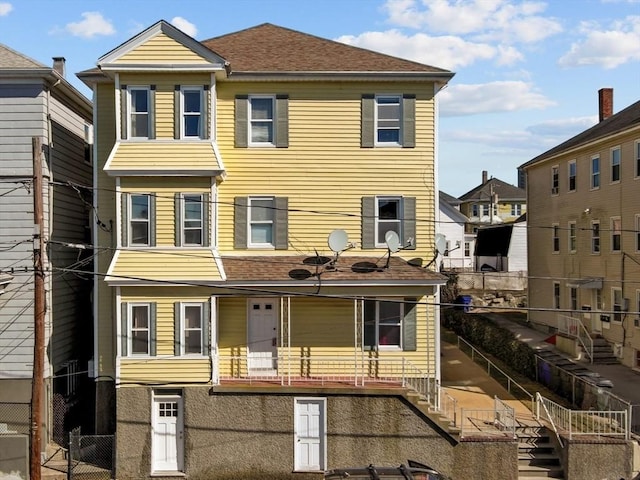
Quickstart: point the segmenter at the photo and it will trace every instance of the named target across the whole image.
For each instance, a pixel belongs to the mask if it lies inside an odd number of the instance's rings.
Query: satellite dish
[[[394,231],[390,230],[385,233],[385,242],[390,252],[394,253],[400,250],[400,245],[401,247],[400,240],[398,234]]]
[[[442,234],[436,234],[435,237],[435,245],[438,252],[438,253],[442,255],[446,250],[446,236]]]
[[[333,231],[329,234],[328,241],[328,245],[330,249],[334,252],[338,253],[344,251],[349,245],[348,236],[345,230],[338,229]]]

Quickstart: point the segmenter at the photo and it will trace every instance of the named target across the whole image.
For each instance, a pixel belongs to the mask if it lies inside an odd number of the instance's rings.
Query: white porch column
[[[441,358],[440,323],[440,285],[436,285],[435,290],[434,313],[435,319],[434,317],[435,351],[435,365],[436,373],[435,371],[437,385],[439,385],[441,380]]]
[[[210,296],[210,319],[207,320],[210,322],[210,340],[211,374],[211,380],[212,384],[216,385],[220,383],[219,374],[219,360],[217,340],[218,338],[218,312],[217,314],[218,306],[218,298],[215,296]]]

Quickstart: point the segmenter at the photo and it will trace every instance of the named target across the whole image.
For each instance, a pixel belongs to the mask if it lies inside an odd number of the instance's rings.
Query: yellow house
[[[640,101],[613,115],[613,89],[601,89],[599,93],[600,105],[600,121],[594,126],[533,159],[522,166],[527,176],[529,283],[529,319],[572,338],[589,360],[602,363],[618,362],[640,371],[640,177]]]
[[[95,206],[102,228],[96,230],[94,243],[103,249],[96,262],[94,373],[98,386],[98,430],[118,429],[117,478],[135,478],[225,470],[239,454],[262,472],[316,472],[351,462],[364,463],[366,452],[341,448],[339,429],[353,422],[348,435],[354,435],[374,407],[394,425],[402,418],[375,396],[385,389],[412,387],[435,405],[439,378],[439,327],[438,292],[444,278],[428,267],[434,255],[436,172],[437,93],[454,75],[449,71],[353,47],[268,24],[199,42],[162,20],[98,59],[97,67],[78,74],[93,90],[96,109]],[[379,446],[382,457],[390,446]]]

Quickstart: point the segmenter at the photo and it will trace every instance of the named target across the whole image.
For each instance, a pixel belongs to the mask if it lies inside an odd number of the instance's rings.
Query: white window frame
[[[635,317],[637,321],[634,321],[634,326],[639,329],[640,329],[640,289],[636,290],[636,306],[635,310],[636,312]]]
[[[552,292],[553,306],[556,310],[561,308],[561,286],[559,282],[553,282],[553,288]]]
[[[403,351],[403,338],[405,307],[404,302],[397,298],[381,297],[379,298],[365,300],[365,302],[373,302],[375,305],[375,346],[377,350],[394,351]],[[380,325],[399,326],[399,345],[380,344]],[[381,322],[380,317],[380,307],[381,303],[387,303],[399,306],[399,322]]]
[[[635,217],[635,248],[636,252],[640,252],[640,214],[636,214]]]
[[[551,167],[551,194],[556,196],[559,192],[559,165],[555,165]]]
[[[611,287],[611,301],[613,313],[611,320],[616,323],[621,323],[624,313],[622,310],[623,296],[622,289],[618,287]]]
[[[559,254],[560,252],[560,231],[559,224],[555,223],[553,224],[552,225],[552,253],[555,254]]]
[[[615,216],[610,218],[610,251],[613,253],[620,253],[622,250],[622,222],[621,217]],[[615,248],[616,238],[617,237],[618,248]]]
[[[128,356],[135,357],[147,357],[151,355],[151,304],[142,302],[129,302],[127,305],[127,350]],[[138,353],[134,352],[134,333],[139,331],[142,332],[146,331],[147,335],[147,340],[146,344],[147,346],[146,353]],[[146,328],[134,328],[134,308],[146,308],[147,324]]]
[[[569,290],[570,308],[572,312],[577,312],[578,308],[578,288],[575,286],[569,286]]]
[[[591,254],[600,254],[602,249],[601,244],[601,239],[600,220],[593,220],[591,223]],[[597,249],[595,249],[597,240]],[[595,228],[593,228],[597,226],[597,232]]]
[[[569,192],[575,192],[577,188],[577,165],[576,160],[568,161],[568,168],[567,172],[568,176],[567,181],[567,187]]]
[[[152,113],[151,111],[151,89],[150,85],[131,85],[127,87],[127,139],[148,139],[150,134],[151,122],[150,122]],[[133,115],[141,115],[146,114],[147,118],[147,136],[133,136],[132,119]],[[132,98],[132,91],[145,91],[147,96],[147,112],[134,112]]]
[[[518,203],[515,203],[511,204],[511,215],[514,216],[518,216],[522,215],[522,204]]]
[[[619,183],[621,179],[621,150],[620,146],[610,148],[610,183]],[[614,168],[617,167],[617,174],[618,178],[614,180]],[[617,160],[617,163],[614,163],[614,160]]]
[[[464,256],[466,257],[470,257],[471,255],[470,251],[471,252],[470,248],[471,246],[471,242],[467,241],[465,241],[464,244]]]
[[[381,94],[375,96],[375,120],[375,146],[402,146],[402,131],[403,115],[404,113],[402,108],[403,98],[401,94]],[[397,105],[399,114],[397,119],[387,119],[381,120],[379,115],[381,107],[384,105]],[[393,130],[398,132],[398,141],[379,141],[379,135],[381,130]],[[381,121],[390,122],[397,121],[397,126],[380,126]],[[393,100],[393,103],[380,103],[381,100]]]
[[[248,221],[247,230],[247,246],[251,248],[275,248],[275,197],[271,196],[252,196],[247,198],[247,223]],[[272,214],[271,219],[265,220],[252,220],[252,203],[259,201],[271,201],[271,207],[257,207],[260,208],[270,208]],[[253,225],[271,225],[271,241],[263,243],[253,242],[252,229]]]
[[[475,203],[471,205],[472,209],[471,212],[473,217],[478,217],[480,216],[480,209],[478,204],[476,203]]]
[[[264,95],[249,95],[248,100],[247,124],[248,132],[248,146],[253,147],[275,147],[276,143],[276,95],[266,94]],[[253,119],[253,100],[271,100],[271,118],[257,119],[259,118]],[[254,123],[258,124],[259,123],[269,124],[270,126],[271,141],[265,141],[261,142],[257,141],[253,141],[253,135],[252,135]]]
[[[597,311],[601,311],[604,307],[603,302],[603,293],[602,289],[595,289],[595,307]]]
[[[195,193],[182,193],[180,205],[181,210],[181,218],[180,233],[182,242],[181,245],[186,246],[202,246],[204,242],[204,237],[206,233],[204,227],[205,223],[204,214],[205,210],[203,204],[204,198],[203,194]],[[193,222],[197,222],[198,220],[187,219],[187,197],[199,197],[200,211],[200,227],[187,227],[187,221]],[[186,234],[188,230],[200,230],[200,243],[191,243],[187,242]]]
[[[590,179],[591,190],[596,190],[600,188],[601,182],[601,160],[599,155],[595,155],[591,157],[591,181]],[[594,168],[594,162],[596,162],[597,168],[597,172]]]
[[[180,137],[183,139],[202,139],[204,136],[204,127],[206,119],[205,119],[203,114],[205,109],[204,108],[205,97],[203,93],[205,89],[201,86],[188,86],[180,86]],[[185,92],[193,92],[195,91],[199,93],[200,103],[200,108],[199,112],[185,112]],[[200,119],[198,131],[197,135],[186,135],[186,130],[185,126],[186,122],[186,118],[191,116],[198,116]]]
[[[128,224],[127,228],[128,232],[128,246],[151,246],[151,222],[154,221],[151,217],[151,194],[147,193],[129,193],[127,196],[128,205],[127,206],[127,218]],[[134,218],[133,213],[133,197],[145,197],[147,200],[147,218]],[[146,222],[147,226],[147,241],[144,243],[135,243],[133,237],[133,222],[140,223]]]
[[[568,224],[568,251],[571,253],[576,253],[577,249],[577,236],[576,221],[569,221]]]
[[[201,356],[205,355],[204,348],[205,341],[204,336],[204,322],[208,320],[204,318],[204,305],[200,302],[180,302],[180,352],[182,356]],[[186,340],[186,335],[187,331],[192,331],[196,332],[199,331],[200,341],[200,352],[186,352],[187,343]],[[198,308],[200,313],[199,317],[200,319],[200,324],[199,328],[187,328],[186,315],[186,309],[194,307]]]
[[[634,166],[635,174],[634,176],[636,179],[640,178],[640,139],[634,142]]]
[[[490,214],[490,205],[485,203],[481,205],[482,216],[489,216]]]
[[[390,229],[388,229],[383,232],[380,231],[381,225],[390,224],[397,225],[397,230],[398,236],[402,243],[403,235],[403,212],[404,206],[403,201],[403,197],[399,196],[376,196],[375,201],[375,244],[376,248],[386,248],[387,246],[385,242],[380,242],[380,233],[385,234]],[[387,201],[392,201],[397,202],[397,219],[380,219],[380,200]]]

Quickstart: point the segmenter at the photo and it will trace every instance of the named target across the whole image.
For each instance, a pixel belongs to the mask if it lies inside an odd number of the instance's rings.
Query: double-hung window
[[[128,89],[128,125],[129,138],[149,138],[150,130],[150,88],[145,86],[130,86]]]
[[[376,98],[376,145],[392,145],[396,146],[401,144],[402,103],[402,97],[399,95],[378,95]]]
[[[202,303],[179,303],[179,310],[180,325],[179,332],[180,338],[178,354],[183,355],[201,355],[205,353],[203,347],[204,345],[203,330],[204,315]]]
[[[552,226],[552,241],[553,253],[559,253],[560,249],[559,227],[559,225],[555,224],[553,225]]]
[[[376,221],[376,247],[383,247],[386,245],[385,240],[387,232],[392,231],[396,233],[401,240],[403,238],[402,231],[402,197],[376,197],[376,208],[377,212]]]
[[[622,289],[615,287],[611,289],[612,302],[614,314],[613,315],[613,321],[618,322],[622,322],[622,310],[623,302],[622,293]]]
[[[479,205],[474,203],[473,205],[472,203],[472,216],[477,217],[479,216]]]
[[[128,302],[121,303],[121,356],[156,356],[156,337],[155,333],[156,313],[156,303]]]
[[[183,219],[182,231],[183,239],[183,245],[202,245],[204,233],[204,219],[203,196],[199,194],[184,194],[182,203],[183,213],[182,219]]]
[[[560,302],[560,283],[554,281],[553,286],[553,308],[558,309],[562,308],[561,307]]]
[[[635,219],[635,248],[636,252],[640,252],[640,214],[636,214]]]
[[[569,286],[570,296],[570,309],[575,312],[577,309],[578,304],[577,295],[578,290],[577,287],[571,286],[570,288]]]
[[[275,145],[275,104],[275,96],[249,96],[249,120],[248,124],[249,132],[249,146],[271,146]]]
[[[621,166],[620,164],[621,160],[621,151],[619,146],[615,148],[611,149],[611,182],[616,182],[620,181],[621,171],[620,172]]]
[[[577,248],[576,225],[576,223],[577,222],[573,221],[568,223],[568,249],[570,253],[575,253]]]
[[[466,241],[465,243],[464,241],[464,256],[466,257],[470,257],[470,246],[471,248],[470,242]]]
[[[363,341],[365,349],[388,349],[393,350],[401,349],[405,351],[415,351],[417,347],[416,340],[417,306],[415,298],[399,298],[397,299],[387,299],[365,300],[363,307]]]
[[[640,177],[640,140],[637,140],[634,144],[634,153],[635,173],[635,177]]]
[[[181,138],[203,138],[204,134],[204,124],[203,105],[204,103],[203,88],[199,87],[181,86],[181,115],[182,119],[181,126]]]
[[[594,156],[591,160],[591,189],[596,189],[600,187],[600,156]]]
[[[552,167],[551,176],[551,182],[552,184],[551,193],[555,195],[559,193],[559,168],[558,166],[554,166]]]
[[[488,204],[483,204],[482,207],[482,215],[485,216],[489,216],[490,210],[490,205]]]
[[[128,244],[131,246],[149,246],[151,237],[151,207],[150,209],[151,197],[147,194],[128,194],[129,206],[129,235]]]
[[[274,236],[275,199],[271,197],[249,197],[248,202],[249,242],[248,247],[275,247]]]
[[[514,216],[520,216],[522,213],[522,204],[517,203],[513,203],[511,206],[511,215]]]
[[[416,197],[393,195],[381,195],[379,196],[368,196],[362,197],[362,249],[386,248],[386,232],[392,231],[397,234],[404,249],[416,249]]]
[[[621,223],[621,217],[612,217],[610,222],[611,236],[611,252],[621,252],[621,232],[622,228]]]
[[[568,191],[575,191],[576,189],[577,164],[575,160],[568,163]]]
[[[600,252],[600,221],[592,221],[591,226],[591,252],[595,254]]]

